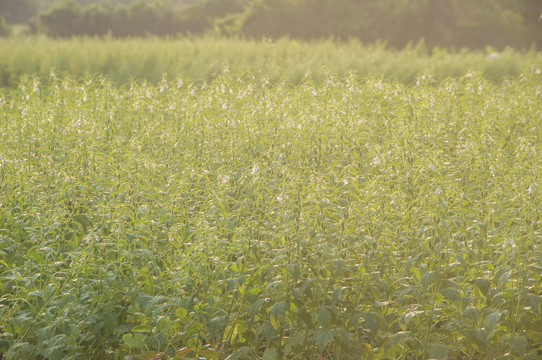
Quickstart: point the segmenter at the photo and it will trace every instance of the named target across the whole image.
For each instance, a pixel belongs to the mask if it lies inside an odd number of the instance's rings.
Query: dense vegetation
[[[398,51],[389,49],[382,45],[365,46],[356,41],[345,43],[322,41],[308,43],[284,39],[277,41],[252,41],[205,37],[204,38],[167,40],[155,38],[122,40],[109,38],[105,39],[78,38],[74,39],[21,38],[0,39],[0,87],[15,87],[26,74],[34,74],[46,80],[52,67],[59,74],[66,73],[77,77],[98,73],[104,74],[116,84],[123,84],[132,80],[147,80],[156,85],[165,73],[171,78],[180,77],[187,81],[209,81],[228,71],[238,74],[246,74],[259,80],[267,80],[273,83],[284,81],[298,85],[306,76],[317,82],[323,81],[327,70],[342,77],[350,73],[363,77],[369,75],[412,84],[420,75],[431,75],[434,81],[440,82],[449,78],[465,75],[473,71],[482,73],[486,79],[499,83],[510,77],[514,78],[534,65],[542,67],[542,53],[533,51],[522,53],[510,50],[497,54],[491,49],[475,52],[455,52],[440,48],[429,49],[422,43]]]
[[[102,36],[106,34],[116,37],[151,35],[170,36],[193,34],[233,35],[254,38],[279,38],[285,36],[304,39],[327,38],[345,39],[356,38],[365,43],[385,41],[388,45],[401,48],[410,43],[424,39],[429,46],[481,48],[490,45],[500,50],[509,45],[523,50],[534,43],[542,48],[542,23],[538,20],[542,9],[539,0],[402,0],[383,0],[379,1],[363,0],[243,0],[155,1],[141,0],[128,3],[124,1],[68,1],[56,2],[51,7],[38,12],[29,22],[31,31],[57,37],[67,37],[77,35]],[[8,0],[0,4],[0,11],[8,15],[8,20],[23,19],[23,15],[39,8],[37,0]]]
[[[539,67],[535,66],[497,84],[475,72],[442,81],[426,73],[408,84],[388,79],[329,73],[317,82],[308,77],[293,84],[232,72],[220,74],[211,80],[194,82],[181,78],[165,78],[156,85],[136,80],[119,87],[100,77],[89,76],[76,79],[50,74],[50,79],[27,78],[15,89],[0,91],[0,354],[9,359],[149,359],[162,352],[162,358],[311,359],[317,356],[333,359],[542,359],[542,255],[541,242],[542,170],[542,80]]]
[[[0,14],[4,15],[9,23],[14,24],[18,24],[25,23],[35,16],[39,13],[59,4],[67,0],[2,0],[0,3]],[[96,4],[110,4],[115,5],[120,3],[129,4],[134,0],[75,0],[77,4],[84,6]],[[174,1],[177,3],[190,3],[195,0],[167,0],[170,1]]]

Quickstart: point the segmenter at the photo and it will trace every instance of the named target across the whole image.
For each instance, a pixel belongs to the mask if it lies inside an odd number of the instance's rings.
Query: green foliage
[[[68,0],[52,7],[45,12],[39,15],[37,23],[38,29],[49,35],[56,37],[68,37],[82,34],[80,26],[81,20],[81,7],[72,0]]]
[[[125,4],[121,3],[114,5],[107,3],[103,4],[95,3],[83,6],[73,0],[69,0],[58,4],[39,14],[30,24],[35,33],[43,33],[55,37],[68,37],[76,35],[100,36],[109,35],[116,37],[126,37],[156,35],[176,35],[180,33],[188,33],[195,34],[213,31],[215,19],[232,15],[243,10],[246,0],[212,1],[204,1],[191,5],[179,6],[172,2],[138,0]]]
[[[522,53],[508,49],[498,54],[492,49],[474,52],[461,51],[456,52],[443,48],[434,48],[431,52],[424,43],[406,47],[401,51],[390,49],[382,44],[366,46],[355,40],[344,43],[335,42],[330,40],[306,42],[284,39],[276,41],[263,41],[217,38],[213,37],[174,39],[129,39],[121,40],[108,37],[104,39],[85,38],[65,39],[33,38],[16,38],[0,39],[0,51],[2,58],[0,65],[0,87],[15,87],[26,74],[35,74],[46,80],[52,67],[59,73],[66,73],[77,77],[99,73],[105,75],[117,84],[123,84],[131,80],[147,80],[157,85],[164,73],[173,78],[180,77],[188,81],[209,81],[228,71],[275,83],[285,81],[296,85],[308,77],[317,82],[324,80],[327,70],[342,76],[353,74],[363,77],[369,75],[413,84],[421,75],[430,75],[434,81],[440,82],[449,78],[464,76],[473,71],[482,73],[489,79],[498,83],[528,70],[533,66],[542,67],[542,53],[533,50]]]
[[[80,31],[84,34],[89,34],[101,36],[109,34],[114,27],[114,22],[111,18],[110,14],[114,13],[114,9],[109,5],[100,6],[98,5],[92,5],[85,7],[82,11],[80,24],[78,24]]]
[[[539,359],[542,335],[541,174],[541,71],[535,67],[496,85],[477,72],[438,82],[427,74],[408,84],[372,77],[338,76],[330,72],[318,83],[307,77],[295,86],[231,72],[202,82],[163,78],[157,85],[135,80],[119,88],[103,77],[61,78],[52,71],[48,82],[26,77],[15,90],[0,90],[0,353],[7,359],[150,359],[156,356],[166,359],[328,358],[333,359],[448,358],[512,358]]]
[[[535,42],[542,45],[542,26],[534,23],[531,11],[537,7],[538,12],[542,9],[531,1],[508,1],[490,0],[482,1],[456,0],[443,2],[439,0],[417,0],[403,1],[387,0],[378,2],[350,0],[334,1],[320,0],[314,1],[265,0],[253,2],[252,6],[247,7],[243,22],[242,33],[247,36],[256,36],[275,37],[288,36],[307,39],[327,37],[331,36],[344,39],[359,38],[365,42],[384,41],[393,46],[402,47],[409,43],[424,40],[430,45],[480,48],[489,45],[502,49],[509,44],[523,49]],[[529,24],[523,23],[528,18]]]
[[[102,4],[91,4],[83,7],[73,1],[69,0],[52,7],[45,12],[39,14],[32,24],[34,32],[43,33],[55,37],[67,37],[77,35],[103,36],[108,34],[119,37],[132,36],[141,36],[149,34],[162,35],[175,34],[181,30],[176,21],[176,16],[171,7],[162,2],[150,2],[143,0],[133,2],[129,5],[119,4],[115,6],[108,3]]]
[[[461,48],[483,48],[489,44],[500,51],[509,46],[524,50],[534,44],[542,47],[542,27],[537,16],[542,9],[535,0],[446,0],[383,0],[379,1],[355,0],[204,0],[188,2],[138,0],[125,4],[96,3],[89,5],[85,2],[68,0],[68,2],[57,4],[32,21],[31,26],[35,31],[53,36],[98,35],[110,34],[117,37],[152,35],[205,34],[240,36],[259,39],[287,37],[307,40],[312,39],[332,38],[344,40],[355,38],[367,43],[384,42],[390,46],[400,48],[423,40],[431,47],[435,46]]]

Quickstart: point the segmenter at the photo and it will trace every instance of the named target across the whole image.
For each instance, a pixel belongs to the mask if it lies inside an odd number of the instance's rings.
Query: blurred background
[[[356,39],[364,43],[382,42],[390,47],[401,48],[408,44],[423,41],[429,47],[467,48],[474,49],[490,46],[498,51],[510,46],[517,49],[542,49],[542,0],[297,0],[125,0],[0,0],[0,35],[15,35],[42,34],[53,37],[92,36],[128,37],[151,36],[181,36],[216,35],[255,39],[266,38],[274,39],[284,37],[308,40],[324,38],[338,40]]]

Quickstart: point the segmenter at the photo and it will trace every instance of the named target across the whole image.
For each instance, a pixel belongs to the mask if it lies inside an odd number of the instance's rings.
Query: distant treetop
[[[542,3],[537,0],[447,0],[241,0],[5,0],[0,1],[0,12],[9,23],[29,21],[31,32],[63,37],[80,35],[99,36],[108,35],[116,37],[137,36],[165,36],[209,34],[241,36],[251,38],[272,38],[287,37],[305,39],[330,38],[347,40],[353,38],[366,42],[385,41],[389,46],[398,47],[423,40],[430,46],[481,48],[489,45],[499,49],[506,47],[527,48],[534,44],[540,49],[542,45],[542,22],[539,18],[542,10]]]

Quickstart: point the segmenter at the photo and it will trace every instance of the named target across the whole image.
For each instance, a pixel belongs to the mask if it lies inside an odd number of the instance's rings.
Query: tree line
[[[378,0],[189,0],[150,1],[140,0],[129,3],[121,1],[83,5],[73,0],[55,4],[28,21],[31,33],[40,33],[55,37],[66,37],[79,35],[125,37],[151,35],[164,36],[212,34],[240,36],[250,38],[272,38],[287,37],[305,39],[332,38],[345,40],[355,38],[368,43],[382,40],[393,47],[402,47],[409,43],[423,40],[430,46],[462,47],[477,48],[489,45],[499,49],[508,46],[525,49],[535,43],[538,49],[542,48],[542,22],[540,18],[542,4],[540,0]]]

